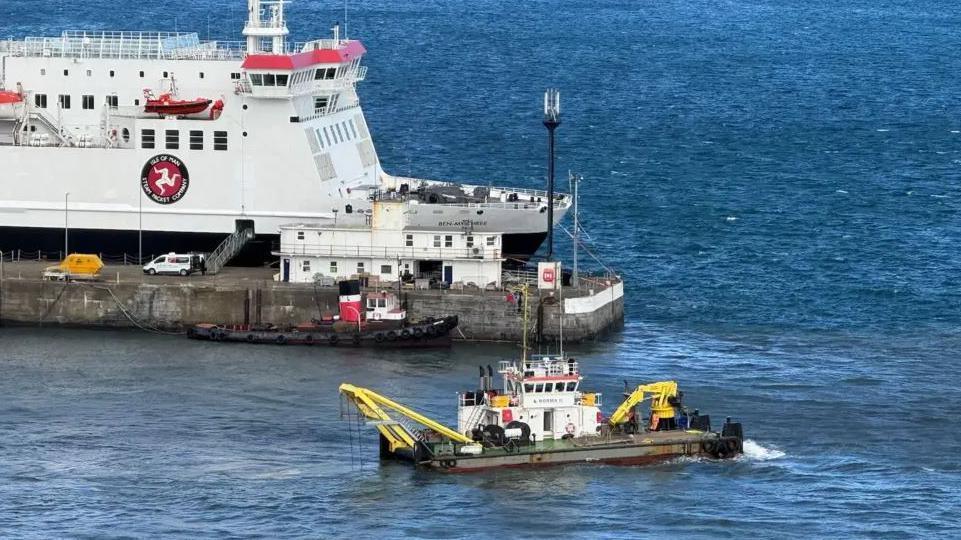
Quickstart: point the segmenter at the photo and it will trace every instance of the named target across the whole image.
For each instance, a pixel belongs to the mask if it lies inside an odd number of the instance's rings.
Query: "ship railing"
[[[538,271],[516,270],[503,270],[502,275],[502,283],[537,285],[538,281]]]
[[[420,185],[465,188],[471,189],[478,188],[488,189],[490,202],[484,204],[500,203],[509,204],[544,204],[548,194],[543,190],[510,187],[488,186],[477,183],[434,180],[411,177],[395,176],[388,176],[386,180],[389,187],[399,189],[401,184],[408,184],[412,190]],[[570,203],[570,194],[558,192],[555,195],[555,206],[565,206]],[[505,196],[516,195],[517,201],[500,201],[501,194]],[[534,203],[529,200],[534,198]]]
[[[314,256],[379,258],[392,260],[400,258],[405,259],[432,260],[457,259],[501,259],[501,249],[482,245],[466,248],[397,247],[385,246],[381,247],[363,246],[336,246],[316,244],[298,241],[281,247],[276,253],[280,255],[291,255]]]

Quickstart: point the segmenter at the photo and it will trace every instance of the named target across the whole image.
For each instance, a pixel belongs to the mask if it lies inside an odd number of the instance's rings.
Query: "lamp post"
[[[69,192],[65,192],[65,206],[64,210],[65,214],[65,220],[64,243],[64,257],[67,257],[69,254],[69,222],[68,220],[69,212],[68,208]]]
[[[142,204],[143,190],[138,188],[138,265],[143,265],[142,258],[142,236],[143,232],[142,221]]]
[[[553,233],[555,158],[555,130],[560,124],[560,95],[558,89],[548,89],[544,96],[544,118],[543,122],[549,133],[548,141],[549,145],[548,175],[547,240],[548,244],[547,259],[551,260],[553,256]]]

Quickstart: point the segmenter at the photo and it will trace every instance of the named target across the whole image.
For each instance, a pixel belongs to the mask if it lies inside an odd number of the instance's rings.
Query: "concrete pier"
[[[336,313],[338,305],[337,289],[272,281],[273,269],[228,268],[216,276],[144,276],[137,266],[104,267],[100,281],[67,283],[41,280],[42,269],[49,263],[5,262],[0,283],[0,323],[38,326],[59,325],[84,327],[135,328],[182,333],[187,327],[200,322],[294,324],[319,317],[325,312]],[[401,290],[412,320],[450,314],[459,315],[460,324],[454,335],[455,339],[475,341],[518,341],[522,340],[524,319],[523,299],[509,291],[459,290],[432,290]],[[580,287],[563,289],[564,310],[563,335],[566,342],[593,340],[620,326],[624,317],[623,285],[619,280],[610,278],[583,279]],[[527,318],[533,339],[556,340],[561,331],[559,297],[532,287],[529,291]]]

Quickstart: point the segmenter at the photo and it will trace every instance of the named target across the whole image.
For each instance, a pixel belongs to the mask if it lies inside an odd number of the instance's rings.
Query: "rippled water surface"
[[[927,1],[748,1],[392,2],[368,0],[350,3],[347,31],[367,44],[370,72],[360,91],[383,162],[391,172],[537,186],[544,182],[544,129],[539,123],[540,94],[547,85],[560,86],[564,100],[558,167],[583,173],[583,217],[601,255],[628,279],[627,321],[623,332],[577,351],[591,384],[605,393],[612,408],[624,381],[678,378],[691,405],[745,422],[747,455],[731,463],[683,461],[647,468],[590,466],[446,476],[376,462],[375,436],[340,422],[336,386],[344,380],[370,386],[452,424],[456,390],[473,385],[476,367],[515,355],[513,347],[459,345],[449,352],[375,354],[313,349],[225,346],[134,333],[26,329],[0,329],[0,537],[215,536],[394,537],[956,537],[961,535],[961,439],[958,435],[961,317],[959,219],[961,9],[950,3]],[[238,39],[246,7],[239,1],[164,2],[162,15],[134,1],[0,1],[1,35],[55,34],[64,28],[191,29],[222,39]],[[297,41],[314,37],[343,17],[342,4],[301,0],[290,5],[292,33]]]

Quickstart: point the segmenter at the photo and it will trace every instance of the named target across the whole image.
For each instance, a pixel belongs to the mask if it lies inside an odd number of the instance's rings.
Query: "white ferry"
[[[553,204],[555,221],[561,220],[572,203],[569,195],[558,195],[549,203],[546,192],[481,185],[465,185],[389,175],[381,165],[355,88],[367,75],[362,42],[341,37],[335,25],[332,38],[289,44],[285,0],[248,0],[249,17],[243,30],[246,42],[201,41],[197,33],[68,31],[59,36],[0,41],[0,223],[0,250],[57,250],[63,248],[64,228],[68,228],[70,249],[110,253],[210,251],[234,231],[255,231],[256,239],[245,247],[245,255],[267,259],[281,225],[296,222],[369,223],[372,202],[385,199],[404,201],[409,226],[465,232],[503,232],[503,254],[522,259],[534,253],[547,234],[547,204]]]

